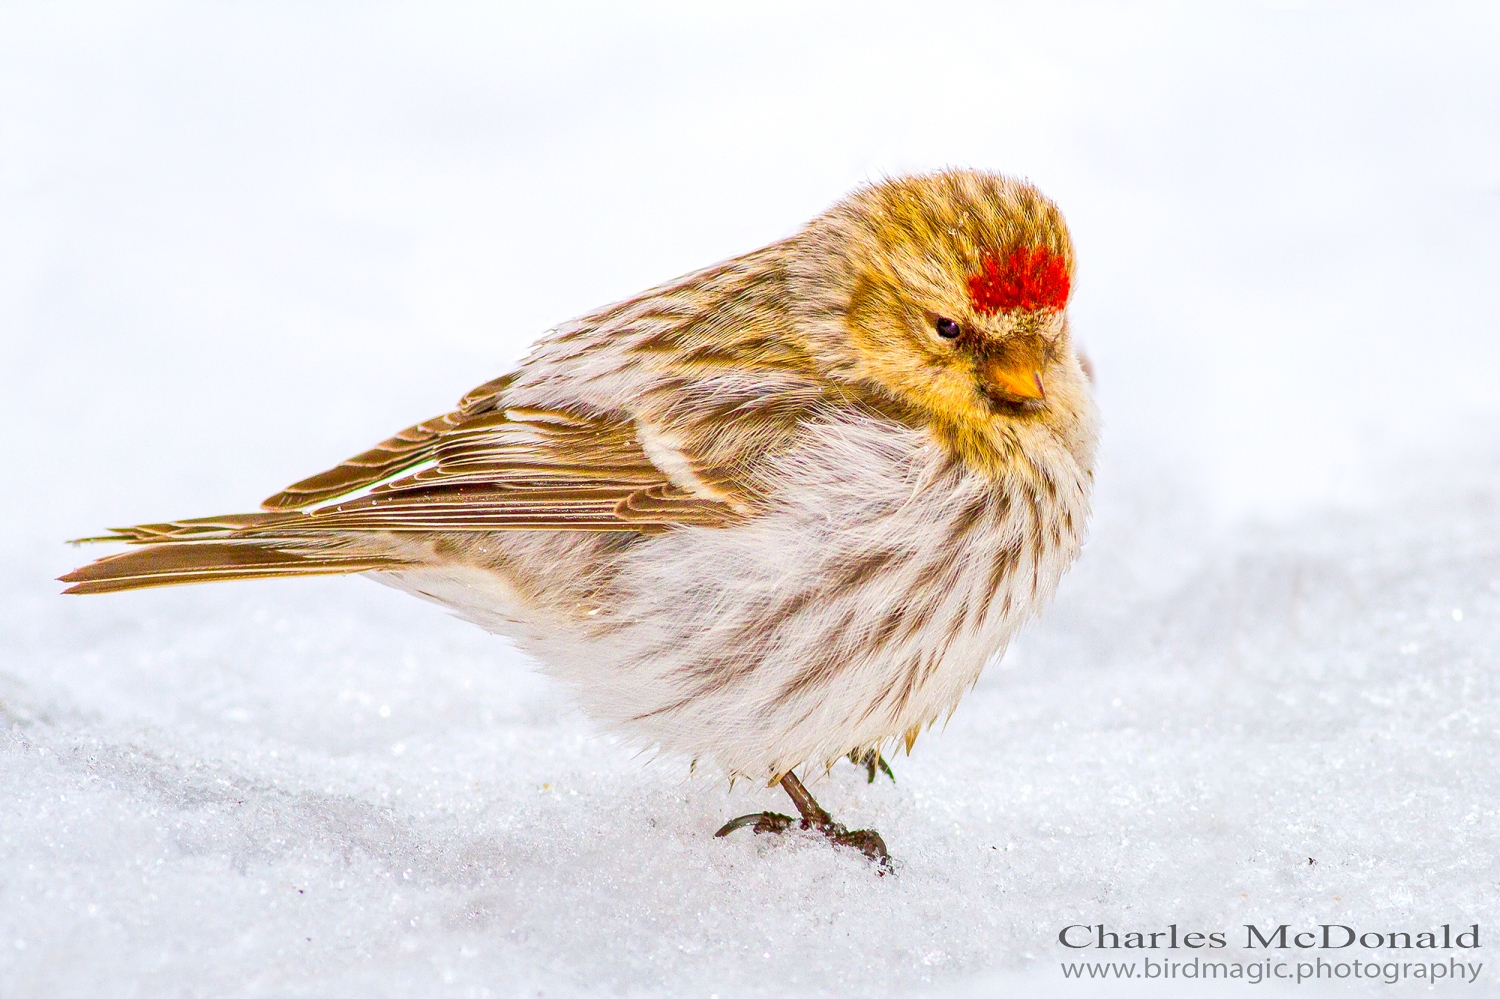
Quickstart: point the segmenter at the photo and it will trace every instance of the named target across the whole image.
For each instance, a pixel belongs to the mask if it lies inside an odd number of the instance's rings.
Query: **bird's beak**
[[[1045,401],[1045,391],[1042,383],[1040,365],[1035,358],[1023,358],[998,357],[984,360],[979,367],[980,377],[990,393],[1011,401],[1022,402]]]

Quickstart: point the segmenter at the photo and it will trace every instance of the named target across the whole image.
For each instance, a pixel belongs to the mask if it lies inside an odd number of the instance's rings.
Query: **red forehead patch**
[[[968,278],[970,296],[975,310],[986,314],[1015,310],[1060,309],[1065,306],[1070,292],[1070,283],[1064,259],[1041,246],[1015,248],[1001,260],[991,255],[983,258],[981,271]]]

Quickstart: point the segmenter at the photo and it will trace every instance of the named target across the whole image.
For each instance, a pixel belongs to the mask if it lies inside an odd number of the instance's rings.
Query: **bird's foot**
[[[876,779],[877,770],[890,778],[893,784],[896,780],[893,771],[877,749],[868,749],[861,755],[856,749],[848,754],[848,759],[853,763],[866,769],[867,775],[867,783],[873,783]]]
[[[815,829],[834,844],[856,849],[877,866],[879,875],[894,872],[894,867],[882,837],[875,830],[860,830],[850,831],[836,821],[814,800],[794,774],[788,773],[779,781],[797,806],[801,816],[800,822],[780,813],[766,812],[753,813],[735,818],[718,830],[715,835],[720,838],[744,826],[752,826],[755,833],[782,833],[795,822],[804,830]]]
[[[893,869],[889,854],[881,836],[874,830],[848,831],[843,825],[831,821],[826,824],[817,824],[804,819],[798,820],[786,815],[767,811],[740,816],[728,822],[715,833],[715,837],[723,837],[743,827],[751,826],[754,833],[783,833],[795,823],[801,829],[815,829],[835,844],[856,849],[880,867],[881,875]]]
[[[894,870],[890,856],[882,837],[873,829],[849,831],[839,824],[835,823],[831,827],[819,830],[834,843],[859,850],[871,862],[876,864],[882,876]]]

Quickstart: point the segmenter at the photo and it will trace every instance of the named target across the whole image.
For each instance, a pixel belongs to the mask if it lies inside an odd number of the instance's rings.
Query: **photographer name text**
[[[1295,928],[1285,923],[1268,929],[1245,923],[1239,931],[1217,930],[1184,930],[1174,923],[1161,930],[1125,930],[1100,924],[1069,924],[1058,933],[1059,944],[1074,950],[1135,950],[1222,949],[1230,946],[1231,939],[1242,940],[1243,949],[1312,950],[1335,951],[1358,947],[1369,950],[1475,950],[1481,946],[1479,923],[1461,926],[1445,923],[1438,927],[1416,930],[1371,930],[1340,924],[1318,924],[1311,928]]]

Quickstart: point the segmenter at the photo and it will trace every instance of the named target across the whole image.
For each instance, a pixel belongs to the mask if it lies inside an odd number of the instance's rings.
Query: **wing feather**
[[[268,541],[291,542],[320,537],[377,532],[483,531],[525,529],[652,531],[676,525],[716,526],[736,517],[729,503],[673,485],[666,472],[654,465],[637,440],[631,421],[618,415],[586,417],[568,412],[512,409],[465,416],[459,412],[417,426],[331,470],[305,480],[265,502],[266,511],[118,528],[102,539],[139,544]],[[336,500],[316,506],[313,497]]]
[[[469,391],[454,411],[410,427],[334,467],[299,481],[262,502],[262,512],[131,526],[88,541],[121,541],[141,548],[101,560],[62,578],[75,586],[68,592],[96,592],[201,580],[397,569],[422,548],[376,538],[389,533],[452,533],[542,529],[650,533],[683,526],[720,527],[755,513],[758,467],[793,440],[812,410],[826,403],[825,386],[789,329],[780,266],[782,247],[772,246],[558,328],[517,370]]]

